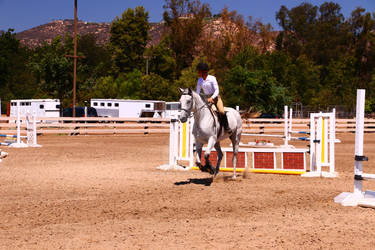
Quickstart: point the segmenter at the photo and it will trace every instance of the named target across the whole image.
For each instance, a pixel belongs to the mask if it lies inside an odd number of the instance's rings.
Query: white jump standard
[[[363,172],[362,162],[369,159],[363,155],[364,135],[364,120],[365,98],[365,90],[360,88],[357,92],[356,115],[356,122],[355,145],[355,154],[354,161],[355,159],[354,170],[354,189],[353,193],[348,192],[344,192],[337,196],[334,200],[336,203],[340,203],[344,206],[357,206],[370,207],[375,208],[375,191],[367,191],[363,192],[363,187],[362,185],[364,180],[375,180],[375,174],[368,174]]]
[[[172,117],[170,123],[169,160],[169,165],[164,165],[158,168],[167,170],[168,169],[189,169],[178,165],[178,161],[189,161],[189,167],[192,167],[194,163],[193,150],[193,146],[194,142],[192,134],[192,129],[194,121],[193,119],[189,119],[186,123],[180,123],[176,117]]]
[[[20,105],[20,101],[17,101],[17,102],[12,105],[17,107],[16,122],[16,135],[0,134],[0,137],[6,137],[6,140],[4,142],[0,142],[1,147],[2,146],[7,146],[16,148],[35,147],[40,147],[42,146],[37,144],[37,134],[36,119],[36,115],[34,111],[32,116],[28,114],[31,112],[27,112],[26,116],[22,118],[24,123],[25,121],[26,123],[26,136],[21,135],[21,126]],[[26,139],[26,143],[25,143],[20,139]]]
[[[314,113],[310,115],[310,172],[302,175],[302,177],[337,177],[337,173],[335,171],[335,145],[336,141],[335,134],[335,110],[330,113]],[[328,167],[330,171],[323,171],[321,167]]]

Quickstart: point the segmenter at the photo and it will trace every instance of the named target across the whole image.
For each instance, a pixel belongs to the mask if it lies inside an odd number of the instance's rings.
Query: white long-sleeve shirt
[[[202,78],[201,77],[198,79],[196,92],[199,94],[201,90],[202,88],[204,93],[204,94],[209,96],[214,99],[215,98],[219,95],[219,89],[217,81],[215,76],[209,75],[208,75],[205,80]]]

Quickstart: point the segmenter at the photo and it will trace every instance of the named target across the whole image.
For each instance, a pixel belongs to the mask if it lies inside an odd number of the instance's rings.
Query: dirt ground
[[[10,154],[0,165],[0,249],[252,249],[373,249],[375,245],[375,209],[344,207],[333,202],[334,197],[344,191],[353,191],[354,134],[337,134],[342,143],[336,145],[336,168],[340,176],[334,179],[312,178],[303,178],[296,176],[265,174],[250,174],[245,180],[240,174],[236,181],[229,180],[230,173],[223,173],[212,183],[208,180],[209,174],[196,171],[158,171],[155,167],[168,163],[168,136],[139,135],[121,136],[42,136],[37,138],[42,148],[16,149],[1,147]],[[375,159],[375,134],[367,134],[365,149],[370,160],[364,167],[367,173],[375,173],[371,159]],[[375,188],[374,184],[366,183],[366,188]]]

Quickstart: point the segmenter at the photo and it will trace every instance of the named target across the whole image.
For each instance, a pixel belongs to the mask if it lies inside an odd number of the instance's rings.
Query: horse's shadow
[[[210,178],[190,178],[188,181],[184,181],[176,182],[173,184],[179,186],[182,185],[193,184],[200,185],[209,186],[211,185],[213,181],[212,177],[208,177]]]
[[[208,177],[210,178],[191,178],[187,181],[184,181],[176,182],[173,184],[178,186],[182,185],[193,184],[199,185],[210,186],[214,182],[219,183],[217,182],[222,182],[235,181],[233,178],[232,180],[232,176],[216,176],[216,178]],[[237,180],[239,179],[235,179]]]

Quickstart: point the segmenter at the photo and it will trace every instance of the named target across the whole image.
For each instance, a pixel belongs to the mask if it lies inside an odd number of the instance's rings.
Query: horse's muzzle
[[[187,121],[187,118],[185,117],[181,117],[180,120],[183,124],[184,123]]]

